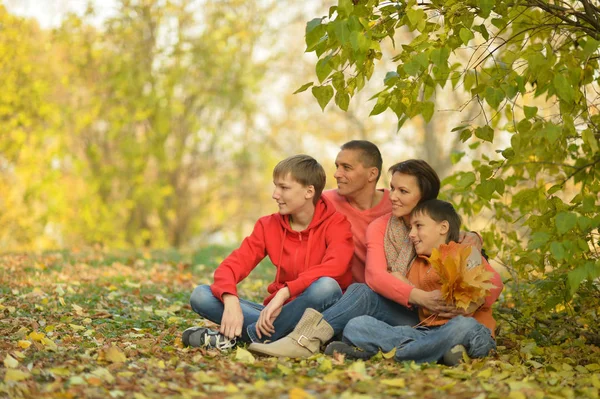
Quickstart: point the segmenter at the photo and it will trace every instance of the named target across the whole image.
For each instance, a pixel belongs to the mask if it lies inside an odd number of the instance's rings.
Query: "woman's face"
[[[416,177],[398,172],[397,172],[392,175],[392,178],[390,184],[390,198],[392,205],[392,214],[397,217],[403,217],[408,221],[410,214],[413,209],[419,202],[421,198],[421,194]]]

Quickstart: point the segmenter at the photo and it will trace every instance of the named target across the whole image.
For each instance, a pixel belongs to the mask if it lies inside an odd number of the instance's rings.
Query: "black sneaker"
[[[204,327],[192,327],[185,330],[182,335],[182,341],[184,346],[199,347],[210,349],[226,350],[233,348],[236,344],[236,338],[229,339],[217,331]]]
[[[465,357],[468,359],[466,348],[462,345],[456,345],[443,355],[443,361],[442,359],[443,364],[447,365],[452,367],[464,362]]]
[[[331,356],[336,352],[345,355],[349,359],[360,359],[365,360],[370,359],[373,355],[366,352],[361,349],[341,341],[334,341],[327,345],[324,353]]]

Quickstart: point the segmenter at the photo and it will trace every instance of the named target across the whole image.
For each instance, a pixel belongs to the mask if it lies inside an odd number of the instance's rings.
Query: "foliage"
[[[0,224],[8,234],[0,239],[0,247],[13,249],[37,243],[34,237],[45,236],[55,240],[40,247],[99,243],[112,246],[181,246],[228,225],[235,230],[238,214],[255,208],[256,191],[250,190],[245,199],[250,205],[240,202],[238,193],[255,186],[261,175],[246,176],[245,170],[262,166],[263,160],[257,156],[258,140],[249,134],[256,109],[254,97],[266,72],[269,59],[255,60],[255,53],[270,6],[267,2],[256,4],[238,0],[204,2],[201,12],[195,9],[193,1],[122,1],[116,2],[114,16],[95,24],[95,11],[90,7],[84,16],[70,15],[53,31],[40,29],[33,21],[12,15],[0,4],[0,56],[0,82],[5,89],[0,101],[0,189],[7,195],[1,199]]]
[[[535,397],[596,398],[600,383],[600,350],[598,346],[586,345],[574,325],[583,322],[589,323],[588,332],[598,335],[597,325],[589,309],[574,317],[564,312],[558,315],[564,323],[562,344],[543,347],[519,335],[504,320],[497,354],[452,368],[440,365],[401,364],[378,357],[367,362],[346,360],[340,356],[331,357],[318,355],[306,360],[291,360],[253,357],[242,347],[227,353],[183,348],[180,339],[183,329],[202,322],[188,306],[189,294],[196,284],[210,283],[213,268],[220,262],[218,257],[207,257],[207,253],[221,254],[221,248],[192,254],[149,252],[59,252],[6,255],[0,258],[0,336],[6,337],[0,341],[0,396],[13,398],[62,397],[182,398],[195,397],[222,397],[359,398],[409,396],[428,398],[447,397],[507,397],[516,398]],[[271,264],[268,276],[262,271],[243,282],[239,290],[246,299],[260,300],[273,276]]]
[[[316,72],[319,83],[311,88],[322,108],[333,99],[340,109],[347,109],[350,98],[358,92],[372,75],[375,65],[383,56],[381,42],[390,40],[398,51],[391,57],[397,67],[387,73],[370,115],[376,115],[388,110],[396,113],[399,129],[407,119],[420,115],[428,122],[436,110],[435,97],[445,86],[470,98],[458,111],[477,106],[480,114],[452,129],[469,148],[480,152],[471,163],[471,170],[457,173],[445,180],[445,195],[453,199],[465,216],[479,216],[489,220],[484,235],[486,250],[509,269],[515,282],[530,281],[534,283],[527,295],[535,295],[544,306],[541,311],[553,310],[557,304],[568,304],[576,293],[591,301],[587,306],[598,306],[598,287],[594,280],[600,276],[599,240],[600,156],[600,108],[598,61],[600,57],[600,9],[590,0],[573,1],[520,0],[415,1],[341,0],[329,10],[328,16],[311,20],[306,27],[307,51],[317,54]],[[459,162],[468,151],[453,153],[453,162]],[[411,40],[405,40],[408,31],[412,33]]]
[[[442,284],[441,289],[442,297],[449,303],[455,304],[459,308],[467,309],[472,302],[477,302],[486,297],[494,286],[489,282],[493,275],[491,272],[487,271],[484,265],[480,264],[471,268],[467,269],[467,262],[473,247],[458,244],[455,241],[448,244],[442,244],[439,249],[434,248],[429,259],[431,265],[440,277]]]

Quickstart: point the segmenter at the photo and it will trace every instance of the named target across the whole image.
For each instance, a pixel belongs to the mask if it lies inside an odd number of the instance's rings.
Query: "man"
[[[354,282],[365,283],[366,231],[369,224],[379,217],[391,212],[392,208],[388,189],[377,189],[377,183],[381,175],[382,165],[382,157],[377,145],[365,140],[353,140],[342,145],[335,162],[336,170],[334,177],[337,183],[338,189],[324,191],[323,196],[329,199],[340,213],[344,214],[350,223],[355,246],[354,255],[351,261],[351,269]]]

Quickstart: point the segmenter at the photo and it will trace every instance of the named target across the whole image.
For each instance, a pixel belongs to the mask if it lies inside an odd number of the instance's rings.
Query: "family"
[[[191,327],[183,332],[182,341],[185,346],[228,349],[240,342],[250,343],[248,349],[255,354],[278,357],[305,358],[317,353],[325,346],[325,354],[342,353],[348,358],[367,359],[381,351],[392,355],[397,361],[438,362],[451,366],[458,364],[466,357],[484,357],[496,347],[494,338],[495,324],[491,308],[504,288],[500,277],[481,253],[482,240],[478,234],[460,231],[461,219],[451,204],[437,199],[441,180],[426,161],[410,159],[389,167],[390,189],[376,189],[383,163],[380,151],[375,144],[364,140],[354,140],[343,145],[335,160],[337,189],[324,191],[326,177],[323,167],[309,155],[296,155],[279,162],[273,170],[274,191],[272,196],[279,208],[278,213],[262,217],[257,221],[251,234],[215,270],[213,284],[197,286],[190,298],[191,308],[202,317],[220,325],[219,331],[203,327]],[[432,251],[451,242],[471,248],[466,269],[482,265],[494,276],[489,280],[493,286],[488,295],[463,309],[450,304],[442,297],[440,277],[429,261]],[[266,257],[277,267],[275,279],[268,287],[269,294],[261,305],[238,297],[236,286]]]

